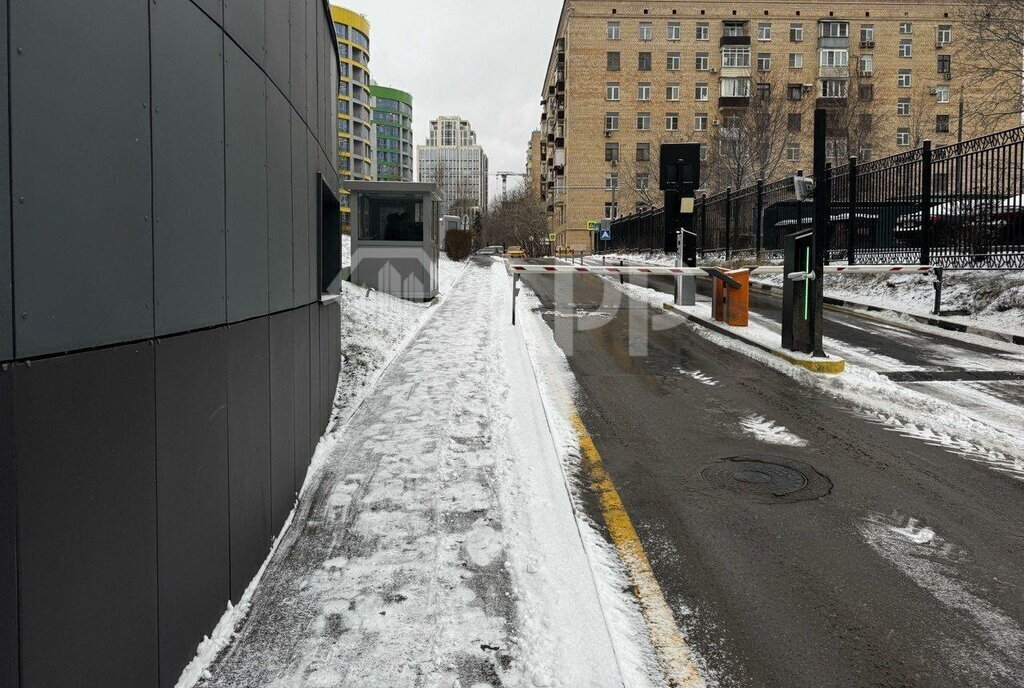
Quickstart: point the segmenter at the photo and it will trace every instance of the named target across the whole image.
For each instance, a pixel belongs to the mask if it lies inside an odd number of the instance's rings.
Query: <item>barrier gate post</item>
[[[677,254],[676,265],[680,267],[696,267],[696,237],[694,222],[694,210],[696,190],[700,185],[700,144],[688,143],[684,144],[662,144],[660,148],[660,172],[659,185],[665,196],[664,215],[664,248],[666,252],[676,249]],[[691,276],[680,276],[675,279],[675,303],[679,305],[694,305],[696,294],[695,279]]]

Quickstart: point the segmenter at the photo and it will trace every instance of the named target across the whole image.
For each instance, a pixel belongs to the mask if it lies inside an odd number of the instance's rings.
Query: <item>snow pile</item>
[[[676,263],[676,254],[658,250],[656,251],[644,251],[613,253],[602,254],[601,256],[592,256],[588,262],[594,262],[604,258],[607,264],[613,264],[618,261],[621,260],[627,263],[641,263],[650,265],[674,267]]]
[[[760,441],[770,444],[799,447],[807,446],[807,441],[775,422],[768,420],[763,416],[756,414],[752,414],[740,420],[740,424],[743,430]]]
[[[1024,335],[1024,271],[1001,271],[946,271],[943,277],[942,311],[963,311],[968,314],[943,316],[950,321]],[[930,275],[833,273],[825,275],[825,290],[827,296],[878,307],[930,317],[934,304],[934,277]],[[782,275],[758,275],[754,274],[759,281],[777,286],[782,285]]]

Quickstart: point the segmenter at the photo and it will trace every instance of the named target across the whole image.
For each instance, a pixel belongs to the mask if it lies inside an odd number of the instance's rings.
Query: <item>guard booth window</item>
[[[341,289],[341,207],[337,196],[322,174],[318,174],[318,240],[317,244],[318,260],[318,284],[322,295],[339,294]]]
[[[400,197],[364,197],[360,204],[360,216],[359,237],[360,241],[390,241],[421,242],[423,238],[423,210],[421,201]]]

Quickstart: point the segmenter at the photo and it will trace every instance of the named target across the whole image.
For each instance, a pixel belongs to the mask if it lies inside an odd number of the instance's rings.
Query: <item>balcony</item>
[[[875,46],[875,40],[861,40],[859,46],[863,49],[873,49]]]
[[[843,108],[847,107],[847,97],[818,97],[816,100],[816,108],[824,108],[828,109]]]
[[[749,46],[751,43],[751,37],[747,34],[742,36],[722,36],[720,40],[720,46]]]
[[[750,100],[750,96],[719,96],[719,108],[740,108],[749,106]]]
[[[848,49],[849,45],[849,37],[847,36],[840,37],[836,36],[820,36],[818,39],[818,49]]]
[[[849,66],[819,66],[819,78],[826,79],[845,79],[849,78]]]
[[[857,71],[860,78],[869,78],[873,77],[873,69],[862,69]]]

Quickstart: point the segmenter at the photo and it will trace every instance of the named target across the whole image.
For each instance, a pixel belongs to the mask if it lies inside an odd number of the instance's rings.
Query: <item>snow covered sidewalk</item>
[[[576,512],[550,423],[522,334],[508,325],[509,286],[502,264],[471,264],[406,349],[399,354],[351,417],[329,440],[330,445],[252,599],[252,610],[234,640],[198,685],[275,688],[410,686],[479,688],[505,686],[636,687],[661,685],[645,627],[615,554]]]

